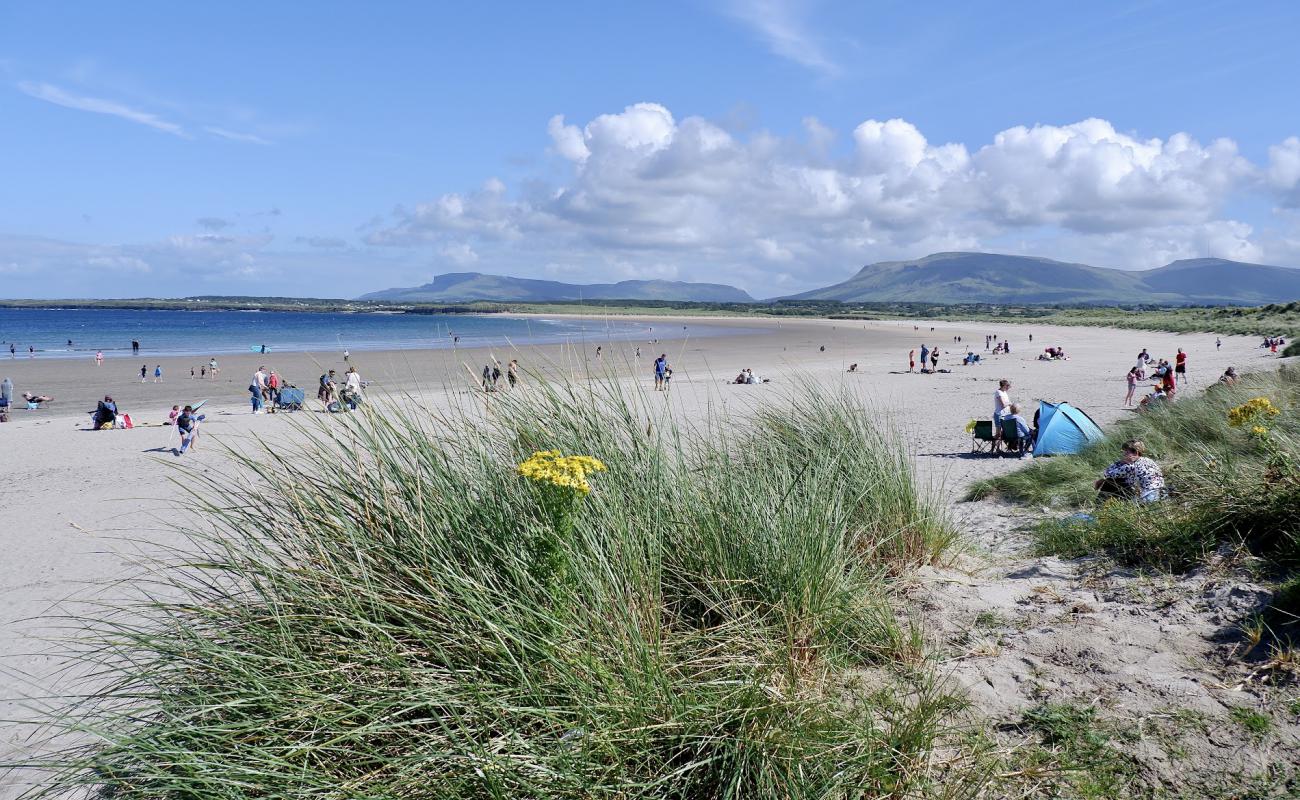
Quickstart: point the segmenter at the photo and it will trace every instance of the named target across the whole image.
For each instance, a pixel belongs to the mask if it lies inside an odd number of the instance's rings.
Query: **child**
[[[170,425],[176,424],[176,421],[181,412],[179,405],[174,405],[165,424]]]

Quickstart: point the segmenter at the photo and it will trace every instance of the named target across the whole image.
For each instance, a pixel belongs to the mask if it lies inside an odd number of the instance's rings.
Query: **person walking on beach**
[[[195,416],[192,406],[186,405],[176,418],[175,425],[180,437],[180,448],[174,452],[177,457],[183,455],[193,444],[197,438],[199,418]]]
[[[1178,348],[1176,356],[1174,369],[1177,379],[1185,382],[1187,380],[1186,373],[1186,368],[1187,356],[1182,348]]]
[[[931,358],[932,372],[937,373],[939,364],[940,349],[936,346],[931,352]]]
[[[161,365],[156,365],[154,372],[154,383],[160,383],[162,380],[162,370]]]
[[[9,351],[12,359],[16,358],[16,347],[12,342],[9,346]]]
[[[1126,378],[1127,386],[1127,390],[1124,402],[1125,407],[1131,406],[1139,377],[1137,367],[1132,367],[1128,372]]]
[[[494,363],[491,375],[492,383],[492,391],[498,391],[499,381],[502,375],[499,365]]]
[[[104,359],[102,351],[97,351],[95,358],[96,365],[101,367]]]
[[[147,379],[147,364],[142,364],[140,372],[141,383],[145,383]]]
[[[666,354],[662,354],[654,361],[654,371],[655,391],[662,391],[664,387],[666,372],[668,368],[668,364],[666,360]]]
[[[1221,338],[1216,337],[1216,351],[1220,349],[1222,344]]]
[[[263,399],[266,386],[266,377],[265,366],[259,366],[253,377],[249,390],[252,395],[252,405],[254,414],[264,414],[264,404]]]
[[[489,392],[492,390],[491,385],[491,370],[489,365],[484,365],[481,376],[482,380],[482,387],[485,392]]]
[[[517,360],[513,359],[508,363],[507,374],[506,372],[509,388],[514,389],[518,381],[518,367]]]
[[[927,373],[927,363],[929,359],[929,349],[927,345],[923,344],[922,343],[920,355],[921,373]]]
[[[216,359],[212,357],[209,362],[208,367],[209,373],[212,378],[215,379],[219,370]]]
[[[596,349],[596,359],[599,361],[602,357],[602,346],[598,346]]]
[[[909,352],[908,361],[909,359],[909,367],[908,372],[911,373],[915,371],[915,362],[916,350],[912,348]]]
[[[349,351],[345,349],[343,353],[343,359],[345,363],[349,361],[350,357],[350,353]]]

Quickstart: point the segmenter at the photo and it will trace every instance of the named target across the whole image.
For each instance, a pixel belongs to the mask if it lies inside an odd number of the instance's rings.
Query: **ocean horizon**
[[[7,355],[12,344],[15,357],[29,357],[29,346],[37,358],[93,358],[98,351],[108,358],[133,356],[132,341],[140,342],[140,357],[210,356],[254,352],[282,352],[435,349],[592,341],[632,341],[717,335],[720,329],[706,325],[681,325],[665,321],[604,320],[574,317],[521,317],[498,314],[405,314],[386,312],[228,311],[0,308],[0,355]],[[746,330],[727,328],[726,333],[742,333]]]

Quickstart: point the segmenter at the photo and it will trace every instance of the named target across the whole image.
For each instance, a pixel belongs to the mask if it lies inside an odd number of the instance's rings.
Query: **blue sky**
[[[465,269],[584,282],[646,277],[730,282],[762,297],[842,280],[865,263],[950,249],[998,249],[1127,268],[1155,267],[1174,258],[1209,255],[1300,266],[1300,111],[1293,102],[1300,6],[1288,3],[944,4],[709,0],[693,3],[355,4],[9,2],[0,7],[0,297],[264,294],[343,297]]]

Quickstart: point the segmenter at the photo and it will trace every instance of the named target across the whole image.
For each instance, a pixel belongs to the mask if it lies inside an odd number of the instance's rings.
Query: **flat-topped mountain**
[[[609,284],[568,284],[562,282],[469,272],[438,275],[429,283],[417,287],[388,289],[363,295],[360,300],[383,300],[407,302],[463,302],[481,300],[487,301],[538,302],[587,300],[657,300],[711,302],[752,302],[753,298],[744,291],[730,285],[658,280],[630,280]]]
[[[1177,261],[1152,270],[1130,271],[1057,261],[1045,258],[987,253],[952,252],[934,254],[916,260],[883,262],[867,265],[847,281],[793,296],[789,299],[836,300],[844,302],[903,301],[950,303],[1125,304],[1255,305],[1300,300],[1300,269],[1263,265],[1210,258]]]

